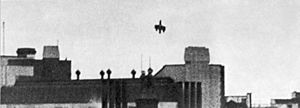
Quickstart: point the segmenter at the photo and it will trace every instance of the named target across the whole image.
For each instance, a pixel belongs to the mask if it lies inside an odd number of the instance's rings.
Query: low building
[[[292,98],[290,99],[272,99],[271,102],[271,106],[277,108],[300,108],[300,92],[298,92],[294,91],[293,93],[292,91]]]
[[[225,96],[226,101],[226,105],[225,108],[252,108],[252,98],[251,93],[247,93],[247,95],[231,96]]]
[[[101,76],[101,79],[93,79],[85,80],[79,79],[80,71],[76,71],[77,76],[77,80],[71,80],[71,61],[67,60],[59,60],[58,46],[46,46],[44,49],[43,59],[39,60],[26,56],[32,54],[25,51],[25,56],[21,54],[14,59],[8,59],[5,65],[7,67],[13,66],[18,69],[6,69],[5,73],[14,73],[14,79],[9,80],[11,84],[4,84],[1,88],[1,106],[7,108],[81,108],[223,108],[225,103],[224,92],[224,67],[221,65],[213,65],[209,64],[209,53],[207,48],[201,47],[188,47],[185,51],[185,60],[186,64],[178,65],[165,65],[156,75],[152,75],[153,70],[149,67],[147,75],[143,74],[140,78],[135,78],[135,71],[131,71],[133,78],[111,79],[110,76],[112,73],[111,69],[106,71],[107,79],[104,78],[105,73],[104,71],[100,72]],[[20,73],[27,73],[25,74],[18,74]],[[25,71],[23,67],[26,67]]]

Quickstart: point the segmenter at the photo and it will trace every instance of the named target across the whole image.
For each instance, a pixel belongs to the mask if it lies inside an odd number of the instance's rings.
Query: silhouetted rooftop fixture
[[[144,69],[143,71],[142,69],[140,78],[144,78],[146,75]]]
[[[33,48],[18,48],[16,52],[17,52],[18,57],[26,57],[30,56],[30,55],[34,57],[35,53],[36,55],[36,50]]]
[[[150,67],[148,70],[148,76],[152,76],[153,69]]]
[[[77,71],[75,72],[77,76],[77,80],[79,80],[79,77],[81,73],[79,70],[75,70]]]
[[[110,79],[110,76],[112,72],[109,68],[106,72],[108,76],[108,79]]]
[[[136,70],[135,72],[134,68],[131,72],[133,80],[134,79],[135,79]]]
[[[102,69],[99,74],[101,75],[101,79],[103,79],[105,74],[105,73]]]

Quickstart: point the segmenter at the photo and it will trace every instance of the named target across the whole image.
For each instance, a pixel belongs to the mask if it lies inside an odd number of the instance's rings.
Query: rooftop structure
[[[202,47],[187,47],[185,50],[184,61],[185,59],[185,64],[166,65],[154,76],[157,77],[170,77],[176,81],[174,82],[186,82],[201,83],[202,93],[202,100],[194,100],[197,101],[201,101],[202,103],[202,108],[223,108],[225,104],[224,89],[224,66],[221,65],[209,64],[210,61],[209,52],[208,48]],[[189,101],[191,102],[185,103],[186,104],[193,104],[193,102]],[[186,85],[189,86],[191,85]]]

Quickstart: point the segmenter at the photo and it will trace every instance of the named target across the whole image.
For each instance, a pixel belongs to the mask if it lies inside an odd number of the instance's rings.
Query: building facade
[[[271,106],[275,108],[300,108],[300,92],[298,92],[294,91],[293,93],[292,91],[292,98],[288,99],[272,99],[271,102]]]
[[[185,59],[185,64],[167,65],[166,65],[154,76],[157,77],[169,77],[173,78],[176,82],[184,82],[201,83],[202,93],[202,99],[200,100],[195,100],[198,101],[202,101],[202,108],[223,108],[225,104],[224,89],[224,66],[221,65],[209,64],[210,61],[209,52],[208,48],[202,47],[187,47],[185,50],[184,61]],[[191,102],[189,102],[185,104],[194,104]]]
[[[247,93],[247,95],[231,96],[225,96],[226,102],[225,108],[253,108],[252,105],[252,93]]]

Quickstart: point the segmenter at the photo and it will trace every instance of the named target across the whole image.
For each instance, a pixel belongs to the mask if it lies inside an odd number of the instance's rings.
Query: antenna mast
[[[151,68],[151,56],[149,56],[149,68]]]
[[[141,72],[143,69],[143,54],[141,54]]]
[[[2,14],[1,16],[2,12],[2,0],[0,0],[0,22],[2,22]],[[1,41],[1,36],[2,36],[0,32],[0,54],[1,56],[1,52],[4,56],[4,51],[1,51],[4,49],[1,49],[1,44],[2,46]],[[2,28],[0,25],[0,30],[1,32],[1,28]],[[4,44],[4,40],[2,40],[3,42]]]
[[[3,30],[2,28],[3,32],[3,41],[2,39],[3,43],[3,47],[2,45],[3,49],[3,56],[5,53],[5,22],[4,21],[2,22],[3,26]]]

